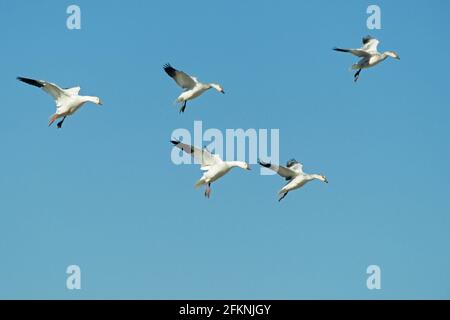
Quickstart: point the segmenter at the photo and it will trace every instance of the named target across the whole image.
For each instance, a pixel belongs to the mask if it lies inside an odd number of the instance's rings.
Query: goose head
[[[89,102],[93,103],[97,105],[103,105],[103,104],[100,98],[95,96],[86,96],[82,97],[82,98],[84,102]]]
[[[218,84],[211,83],[213,84],[210,84],[212,88],[213,88],[219,92],[223,94],[225,94],[225,92],[223,88]]]
[[[328,184],[328,182],[327,177],[321,174],[320,174],[316,176],[316,180],[317,179],[323,182]]]
[[[227,163],[232,167],[237,167],[241,168],[245,170],[251,170],[250,165],[248,163],[241,161],[231,161]]]
[[[245,162],[243,162],[238,165],[238,166],[243,169],[246,170],[251,170],[251,168],[249,164]]]
[[[396,52],[392,51],[386,51],[385,53],[386,55],[398,60],[400,60],[400,58],[398,54]]]
[[[102,100],[98,97],[95,97],[95,102],[94,103],[98,105],[102,106],[103,104]]]

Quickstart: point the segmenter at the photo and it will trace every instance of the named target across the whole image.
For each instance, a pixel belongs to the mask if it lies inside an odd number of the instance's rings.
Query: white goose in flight
[[[226,174],[233,168],[238,167],[247,170],[251,170],[249,165],[247,163],[240,161],[223,161],[218,155],[212,154],[208,151],[204,149],[200,149],[187,144],[182,143],[177,140],[171,140],[171,143],[180,149],[189,154],[190,154],[200,163],[202,171],[205,171],[202,177],[196,182],[195,187],[199,187],[206,184],[205,197],[209,198],[211,191],[211,183],[215,181]]]
[[[361,58],[357,63],[352,65],[352,69],[358,70],[354,76],[355,83],[358,79],[362,69],[366,69],[375,66],[389,57],[391,57],[400,60],[400,59],[397,53],[393,51],[387,51],[383,53],[378,52],[377,48],[379,41],[371,36],[367,36],[362,39],[363,47],[356,49],[348,49],[334,48],[333,50],[341,52],[348,52],[356,56]]]
[[[294,159],[288,161],[286,167],[271,164],[260,161],[258,161],[261,166],[268,168],[276,172],[289,182],[279,191],[278,195],[280,196],[279,201],[285,198],[289,192],[297,189],[303,187],[307,183],[316,179],[328,183],[327,179],[324,175],[318,174],[307,174],[303,172],[303,165]]]
[[[87,102],[91,102],[98,105],[102,105],[100,98],[91,96],[82,96],[78,95],[81,89],[80,87],[76,87],[65,89],[61,88],[55,84],[40,80],[29,79],[29,78],[18,77],[17,79],[25,83],[41,88],[55,99],[57,109],[55,114],[51,116],[49,122],[49,127],[55,121],[60,118],[64,118],[59,122],[57,123],[57,127],[61,128],[63,123],[67,116],[71,116],[81,107]]]
[[[206,84],[199,82],[197,78],[190,76],[182,71],[177,70],[169,64],[164,65],[165,72],[172,78],[173,78],[178,85],[184,89],[184,91],[176,100],[177,103],[182,103],[182,107],[180,109],[180,113],[184,112],[186,108],[187,101],[195,98],[201,95],[208,90],[212,88],[223,94],[225,93],[223,89],[220,85],[214,83],[210,83]]]

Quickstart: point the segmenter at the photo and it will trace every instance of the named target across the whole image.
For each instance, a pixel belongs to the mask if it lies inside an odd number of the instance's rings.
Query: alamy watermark
[[[279,129],[255,129],[251,128],[246,130],[242,129],[226,129],[224,134],[221,130],[214,128],[210,128],[204,131],[202,121],[194,121],[193,136],[188,129],[182,128],[175,129],[172,133],[171,138],[199,148],[204,148],[208,151],[218,155],[225,161],[245,161],[250,164],[257,164],[259,159],[266,162],[279,163]],[[171,153],[171,159],[173,163],[177,165],[184,164],[198,164],[198,162],[189,155],[174,147]],[[261,166],[260,171],[261,175],[272,175],[276,173]]]
[[[67,267],[66,272],[69,275],[66,280],[66,288],[69,290],[81,290],[81,268],[77,265],[71,265]]]
[[[367,267],[366,272],[369,276],[366,281],[366,285],[369,290],[373,290],[375,289],[380,290],[381,288],[381,268],[377,265],[371,265]]]
[[[367,9],[367,14],[371,14],[370,15],[367,19],[366,24],[368,29],[371,30],[377,29],[381,29],[381,8],[377,5],[369,5]]]
[[[81,9],[79,6],[75,5],[71,5],[67,7],[66,13],[69,14],[69,15],[66,21],[66,25],[69,30],[80,30],[81,28]]]

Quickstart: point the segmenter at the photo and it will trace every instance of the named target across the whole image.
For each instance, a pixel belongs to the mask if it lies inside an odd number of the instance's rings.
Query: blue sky
[[[127,299],[339,299],[450,298],[450,231],[448,120],[450,114],[448,88],[450,7],[447,1],[376,1],[382,11],[382,29],[373,31],[366,28],[368,1],[109,1],[22,1],[0,1],[0,31],[2,42],[0,69],[2,116],[0,120],[1,163],[0,170],[0,298]],[[278,204],[276,194],[284,182],[279,177],[235,170],[214,185],[211,200],[192,187],[201,174],[197,166],[175,166],[170,159],[172,131],[178,128],[192,129],[195,120],[202,120],[204,128],[280,129],[280,161],[294,157],[304,163],[305,171],[325,173],[330,181],[329,186],[316,181],[293,193]],[[54,111],[54,104],[44,92],[16,81],[18,75],[53,81],[64,87],[80,85],[84,94],[101,96],[105,106],[86,105],[77,115],[67,120],[62,130],[47,127],[47,119]],[[228,93],[223,96],[211,91],[188,105],[187,113],[180,115],[173,103],[180,91],[160,68],[167,62],[206,81],[220,82]],[[366,33],[381,39],[379,50],[396,50],[402,61],[388,60],[371,70],[363,71],[357,85],[348,69],[355,58],[331,51],[334,46],[357,47]],[[72,32],[66,28],[66,8],[73,2],[82,8],[82,30]],[[67,291],[65,269],[74,263],[82,269],[82,291]],[[373,264],[382,267],[382,290],[366,289],[366,267]]]

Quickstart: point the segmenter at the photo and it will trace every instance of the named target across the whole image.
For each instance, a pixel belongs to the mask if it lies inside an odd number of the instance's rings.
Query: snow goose
[[[324,175],[318,174],[307,174],[303,172],[303,165],[294,159],[288,161],[286,167],[266,163],[260,160],[258,161],[260,165],[264,167],[272,170],[276,172],[289,182],[279,191],[278,195],[280,196],[279,201],[285,198],[289,192],[297,189],[303,187],[307,183],[316,179],[328,183],[327,179]]]
[[[189,75],[172,67],[170,64],[167,64],[163,67],[165,71],[180,87],[184,89],[184,91],[176,100],[177,103],[182,103],[182,107],[180,109],[180,113],[184,112],[186,108],[187,101],[195,98],[201,95],[208,90],[212,88],[223,94],[225,93],[223,89],[220,85],[214,83],[210,83],[206,84],[199,82],[197,78]]]
[[[197,188],[206,184],[205,197],[209,198],[211,193],[211,183],[217,180],[223,176],[227,173],[233,168],[238,167],[247,170],[251,170],[249,165],[247,163],[240,161],[224,161],[217,155],[213,154],[208,151],[204,149],[197,148],[187,144],[182,143],[177,140],[171,140],[171,143],[180,149],[189,154],[190,154],[200,163],[202,171],[205,171],[202,177],[196,182],[195,187]]]
[[[356,64],[353,64],[351,68],[354,70],[358,70],[354,76],[355,83],[359,78],[362,69],[370,68],[375,66],[389,57],[391,57],[400,60],[400,59],[397,53],[393,51],[387,51],[383,53],[378,52],[377,48],[379,41],[371,36],[367,36],[362,39],[363,47],[356,49],[348,49],[334,48],[333,50],[341,52],[347,52],[361,58]]]
[[[40,80],[36,80],[22,77],[18,77],[17,79],[23,82],[37,87],[42,89],[49,94],[55,99],[57,109],[55,114],[51,116],[49,122],[49,127],[55,121],[60,118],[64,118],[59,122],[57,123],[57,127],[61,128],[63,123],[67,116],[71,116],[82,106],[87,102],[91,102],[98,105],[102,105],[101,101],[98,97],[88,96],[79,96],[80,87],[76,87],[65,89],[61,88],[55,84]]]

